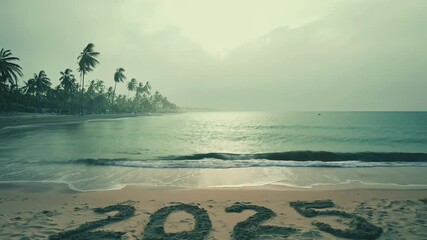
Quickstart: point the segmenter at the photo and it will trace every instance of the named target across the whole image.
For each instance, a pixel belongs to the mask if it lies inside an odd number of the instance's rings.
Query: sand
[[[120,190],[97,192],[77,192],[69,189],[66,185],[46,183],[1,183],[0,188],[0,239],[166,239],[252,239],[256,235],[263,239],[337,239],[341,236],[354,239],[372,229],[373,235],[362,235],[362,239],[404,239],[427,239],[427,190],[369,189],[327,189],[323,188],[303,189],[267,186],[252,188],[173,189],[147,188],[136,186],[128,186]]]

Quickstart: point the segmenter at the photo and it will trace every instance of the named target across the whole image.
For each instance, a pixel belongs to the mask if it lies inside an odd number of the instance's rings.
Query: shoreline
[[[159,190],[178,190],[182,191],[201,190],[233,190],[250,191],[257,190],[280,191],[305,191],[310,192],[333,191],[354,191],[352,190],[360,191],[418,191],[427,191],[427,185],[405,185],[381,183],[369,184],[358,181],[354,181],[334,184],[317,184],[310,186],[298,186],[282,184],[247,185],[213,186],[165,186],[145,185],[141,183],[133,183],[123,184],[120,186],[113,188],[87,189],[79,189],[75,187],[70,183],[51,181],[28,181],[24,180],[22,181],[0,181],[0,192],[3,186],[8,186],[28,189],[37,186],[55,186],[56,189],[61,188],[78,193],[105,192],[118,191],[131,188],[146,190],[150,190],[154,189]]]
[[[35,191],[30,189],[47,189],[58,190],[59,192],[86,193],[102,193],[120,191],[127,191],[130,189],[134,189],[143,191],[148,190],[171,191],[261,191],[284,192],[334,192],[357,191],[389,191],[391,192],[396,191],[421,192],[425,191],[427,195],[427,186],[413,187],[411,186],[407,187],[403,187],[399,185],[394,187],[385,187],[388,185],[381,185],[374,187],[370,185],[355,183],[331,185],[324,185],[309,187],[301,187],[281,185],[274,185],[270,184],[259,186],[237,186],[223,187],[225,186],[203,187],[153,186],[149,186],[137,184],[126,184],[121,187],[108,189],[100,189],[82,190],[74,188],[67,183],[51,182],[7,181],[0,181],[0,191],[3,189],[22,189],[29,192],[33,192]]]
[[[258,206],[262,209],[271,209],[276,216],[262,224],[297,229],[288,239],[341,239],[334,235],[318,229],[312,225],[313,221],[325,222],[338,229],[352,229],[339,217],[329,216],[311,218],[303,216],[292,206],[292,202],[305,201],[312,202],[316,201],[333,203],[331,210],[342,211],[351,215],[361,217],[373,225],[382,229],[381,239],[423,239],[427,237],[425,230],[427,211],[427,190],[390,190],[368,189],[315,190],[286,188],[272,189],[263,187],[249,188],[192,189],[156,188],[129,186],[119,190],[96,192],[79,192],[71,190],[64,184],[42,183],[30,183],[10,184],[0,183],[0,239],[43,239],[60,234],[85,234],[78,227],[85,223],[90,225],[116,213],[101,214],[95,209],[108,207],[114,209],[131,208],[130,216],[118,222],[109,222],[102,230],[122,232],[123,236],[110,239],[141,239],[156,212],[173,206],[190,207],[205,211],[209,219],[200,221],[211,221],[212,228],[208,233],[208,239],[231,239],[237,224],[246,220],[255,213],[252,209],[241,213],[231,213],[226,210],[231,206]],[[192,231],[195,219],[188,213],[179,211],[171,213],[164,223],[165,232]],[[90,239],[103,239],[99,232]]]
[[[178,114],[183,112],[157,112],[153,113],[142,113],[134,114],[130,113],[108,114],[99,114],[77,115],[65,115],[47,114],[25,113],[17,113],[14,115],[0,115],[0,130],[5,129],[18,127],[25,126],[42,125],[49,124],[57,124],[78,123],[86,121],[97,120],[106,120],[128,118],[147,116],[156,116],[168,114]]]
[[[24,126],[42,125],[49,124],[59,124],[76,123],[93,120],[105,120],[126,118],[146,116],[154,116],[163,113],[156,113],[148,114],[150,113],[132,114],[106,114],[74,115],[67,115],[45,114],[40,114],[24,113],[22,114],[12,115],[0,116],[0,129],[6,129]]]

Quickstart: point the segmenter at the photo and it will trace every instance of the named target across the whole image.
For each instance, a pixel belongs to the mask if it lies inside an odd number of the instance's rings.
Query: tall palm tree
[[[22,77],[23,76],[22,69],[18,64],[12,62],[15,61],[19,61],[21,60],[17,57],[13,57],[11,51],[9,50],[5,50],[3,47],[0,51],[0,85],[6,85],[7,80],[11,85],[11,86],[15,86],[12,88],[17,88],[18,84],[17,85],[18,76]]]
[[[99,64],[99,62],[96,58],[98,57],[100,53],[99,52],[95,52],[94,49],[95,45],[93,43],[89,43],[83,50],[80,54],[77,59],[79,60],[78,64],[79,66],[78,71],[79,71],[82,78],[81,93],[81,97],[80,101],[81,107],[81,114],[83,114],[83,100],[84,82],[84,78],[86,74],[94,69],[97,64]]]
[[[127,86],[128,92],[129,90],[128,97],[129,99],[129,94],[131,91],[135,91],[137,87],[137,80],[134,78],[132,78],[131,81],[128,82]]]
[[[114,76],[114,78],[115,84],[113,93],[112,104],[114,103],[114,100],[116,88],[117,83],[124,82],[124,81],[126,78],[126,76],[124,74],[125,70],[122,68],[118,68],[115,73]]]

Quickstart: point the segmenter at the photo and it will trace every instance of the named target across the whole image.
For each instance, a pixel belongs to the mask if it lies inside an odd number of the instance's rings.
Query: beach
[[[289,203],[299,201],[330,200],[336,205],[330,209],[342,211],[362,217],[372,224],[382,229],[381,236],[377,239],[425,239],[427,235],[425,231],[427,215],[427,190],[397,190],[363,189],[337,190],[321,188],[305,189],[276,187],[198,189],[176,189],[146,188],[138,186],[129,186],[119,190],[95,192],[81,192],[73,191],[63,184],[35,183],[1,183],[0,188],[0,220],[1,224],[0,239],[46,239],[60,233],[79,228],[82,224],[114,216],[115,212],[97,213],[93,209],[121,205],[133,206],[135,210],[133,214],[117,222],[109,223],[94,231],[104,230],[123,233],[120,237],[110,239],[141,239],[151,217],[157,211],[165,207],[187,204],[206,210],[212,225],[205,239],[232,239],[233,227],[257,213],[253,210],[246,210],[241,213],[224,211],[236,203],[249,206],[256,205],[270,209],[277,215],[269,219],[260,224],[297,229],[289,234],[288,239],[335,239],[340,238],[320,230],[311,223],[316,221],[328,223],[335,228],[342,229],[351,228],[338,216],[304,217],[293,208]],[[190,231],[195,227],[194,217],[188,213],[179,210],[171,213],[164,223],[164,232],[169,233]],[[280,236],[271,235],[271,239],[281,239]]]
[[[0,0],[0,82],[0,240],[323,240],[427,240],[427,51],[427,0],[403,1],[368,0],[278,1],[162,1],[140,0],[126,1],[108,0],[94,1]]]
[[[5,116],[0,119],[4,127],[0,131],[0,164],[0,239],[32,240],[37,239],[63,240],[79,239],[286,239],[426,239],[427,197],[425,135],[424,113],[324,113],[321,117],[308,113],[185,113],[153,116],[32,116]]]

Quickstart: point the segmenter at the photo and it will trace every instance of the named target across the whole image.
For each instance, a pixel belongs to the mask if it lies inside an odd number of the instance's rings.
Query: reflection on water
[[[268,153],[303,150],[341,152],[426,152],[427,140],[427,113],[321,113],[281,113],[231,112],[229,113],[192,113],[158,116],[148,116],[124,119],[87,121],[82,123],[41,125],[30,127],[0,129],[0,162],[3,166],[0,170],[0,181],[53,181],[70,183],[78,189],[102,189],[121,186],[130,183],[143,184],[151,186],[191,186],[206,187],[211,186],[279,184],[306,186],[321,183],[336,183],[355,180],[374,183],[417,184],[427,184],[427,180],[419,176],[426,175],[427,167],[371,168],[342,168],[248,167],[250,162],[225,162],[200,159],[212,165],[200,165],[195,168],[182,168],[163,161],[169,156],[180,156],[211,153],[234,153],[243,154]],[[113,160],[141,162],[155,164],[158,168],[139,166],[127,167],[119,164],[113,165],[77,164],[78,160],[86,159]],[[212,169],[218,165],[235,168],[238,163],[240,168]],[[173,165],[174,169],[162,168]],[[188,165],[196,162],[188,161]],[[161,165],[158,159],[163,159]]]

